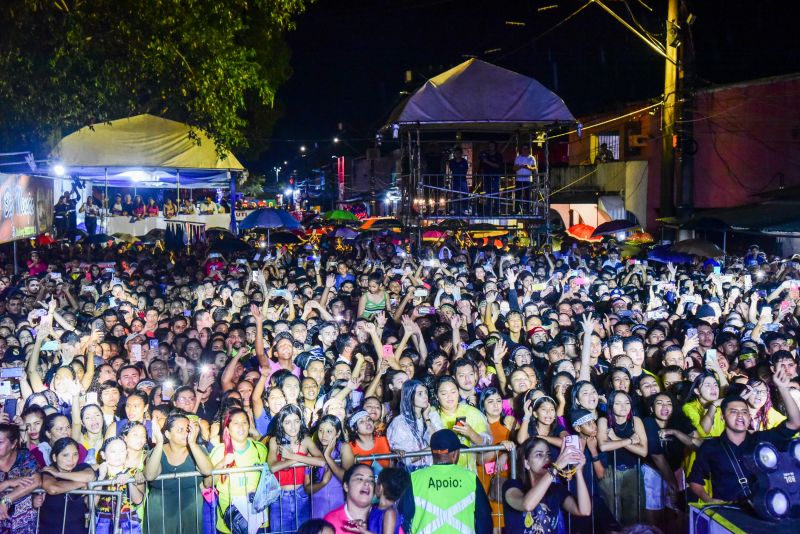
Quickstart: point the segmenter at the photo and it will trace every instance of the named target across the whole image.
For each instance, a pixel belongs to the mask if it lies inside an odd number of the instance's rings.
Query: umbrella
[[[614,220],[600,224],[592,233],[592,237],[614,234],[639,227],[637,223],[626,220]]]
[[[96,244],[103,243],[114,240],[114,237],[104,233],[94,234],[88,237],[88,242]]]
[[[654,239],[652,235],[644,231],[640,231],[632,234],[626,239],[626,243],[635,244],[646,244],[653,243]]]
[[[45,246],[50,245],[56,243],[56,240],[50,235],[46,233],[39,236],[38,235],[37,242],[38,246]]]
[[[235,237],[229,229],[220,227],[212,227],[205,231],[207,237],[209,238],[224,237],[222,236]]]
[[[648,252],[648,260],[663,263],[686,264],[692,263],[692,259],[691,255],[677,252],[674,252],[669,245],[660,245],[655,247]]]
[[[152,229],[143,236],[136,238],[145,243],[156,243],[157,241],[164,240],[166,235],[166,229]]]
[[[602,237],[593,237],[594,227],[584,224],[576,224],[567,229],[566,234],[581,241],[598,242],[602,240]]]
[[[342,227],[337,229],[334,233],[334,237],[344,239],[352,239],[359,235],[357,231],[347,227]]]
[[[121,241],[131,243],[135,243],[139,239],[134,236],[130,234],[117,232],[119,233],[113,233],[113,237]]]
[[[640,247],[629,244],[627,244],[620,249],[620,257],[624,259],[637,257],[641,254],[642,250]]]
[[[293,233],[286,231],[277,231],[270,234],[270,242],[274,244],[287,245],[295,245],[301,243],[301,239]]]
[[[244,229],[262,228],[267,229],[276,229],[280,228],[289,229],[295,229],[301,227],[300,223],[288,212],[282,209],[270,208],[260,208],[252,212],[239,223],[239,228]]]
[[[360,220],[351,212],[344,210],[338,209],[327,212],[323,215],[323,218],[329,221],[336,221],[340,222],[349,221],[356,221]]]
[[[437,241],[446,237],[447,233],[443,231],[439,230],[429,230],[424,232],[422,236],[423,240],[428,241]]]
[[[374,218],[366,219],[360,227],[360,230],[376,229],[389,228],[399,228],[403,227],[402,222],[395,218],[389,217],[385,218]]]
[[[725,253],[718,247],[712,243],[702,239],[688,239],[674,244],[671,248],[672,252],[677,252],[709,258],[714,258],[724,256]]]

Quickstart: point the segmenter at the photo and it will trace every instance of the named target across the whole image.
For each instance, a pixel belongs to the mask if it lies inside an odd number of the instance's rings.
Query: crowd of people
[[[617,532],[637,523],[684,530],[688,501],[740,501],[749,490],[731,470],[761,440],[785,446],[800,427],[800,380],[797,373],[798,305],[800,298],[800,258],[769,258],[754,248],[745,256],[675,265],[622,259],[613,243],[505,248],[465,246],[451,236],[433,245],[374,240],[351,246],[324,237],[316,250],[242,251],[226,258],[195,245],[187,256],[128,246],[91,252],[67,246],[31,252],[20,275],[7,265],[0,274],[0,397],[0,533],[87,532],[88,498],[73,492],[93,486],[110,494],[94,497],[94,531],[111,532],[116,521],[125,533],[384,532]],[[274,476],[273,501],[258,506],[267,477],[264,464]],[[496,446],[491,452],[471,453],[460,447]]]
[[[89,194],[80,206],[81,194],[75,187],[70,192],[63,193],[58,199],[54,207],[54,234],[60,238],[67,238],[74,235],[78,227],[78,213],[83,213],[85,232],[90,235],[98,233],[98,221],[105,215],[129,217],[131,222],[155,217],[173,218],[178,215],[208,215],[230,213],[230,205],[227,198],[217,202],[210,196],[198,199],[196,203],[190,199],[174,200],[166,197],[161,205],[157,198],[149,197],[145,200],[141,194],[116,194],[111,202],[103,193],[97,198]]]

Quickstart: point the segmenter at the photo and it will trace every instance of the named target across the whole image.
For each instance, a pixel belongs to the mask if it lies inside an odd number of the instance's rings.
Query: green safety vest
[[[456,465],[443,464],[428,467],[412,472],[411,478],[415,509],[411,527],[411,534],[475,534],[475,499],[477,479],[475,473]]]

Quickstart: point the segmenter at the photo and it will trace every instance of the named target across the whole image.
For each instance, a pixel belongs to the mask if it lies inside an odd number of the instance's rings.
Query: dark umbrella
[[[277,232],[272,232],[269,238],[270,242],[274,244],[289,245],[295,245],[301,243],[300,238],[296,235],[290,232],[280,231],[275,231]]]
[[[648,260],[664,263],[684,264],[688,264],[692,263],[692,259],[691,255],[677,252],[671,250],[669,245],[660,245],[655,247],[648,252]]]
[[[95,244],[104,243],[109,241],[114,240],[114,237],[104,233],[94,234],[88,237],[88,242]]]
[[[214,238],[223,237],[221,236],[235,237],[233,233],[229,229],[225,228],[218,227],[214,227],[205,230],[206,235],[208,239]]]
[[[709,258],[714,258],[724,256],[724,252],[716,245],[703,239],[689,239],[676,243],[671,247],[672,251]]]
[[[614,234],[620,232],[640,227],[637,223],[625,220],[613,220],[608,222],[600,224],[592,233],[592,237]]]
[[[143,236],[138,239],[144,243],[154,243],[161,240],[164,240],[166,235],[166,229],[152,229]]]

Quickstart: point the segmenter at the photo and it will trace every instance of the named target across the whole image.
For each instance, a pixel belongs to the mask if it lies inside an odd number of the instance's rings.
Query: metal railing
[[[530,180],[522,180],[515,176],[495,175],[469,175],[465,177],[446,175],[424,174],[409,198],[411,206],[423,218],[479,217],[496,218],[546,219],[548,208],[549,185],[546,173],[536,173],[530,176]]]
[[[88,483],[86,489],[67,492],[68,497],[89,497],[86,509],[88,531],[92,534],[99,532],[96,497],[109,497],[112,504],[113,528],[109,534],[120,533],[127,534],[172,532],[179,533],[186,532],[215,534],[219,520],[227,526],[235,524],[259,527],[269,523],[270,533],[293,533],[304,521],[313,517],[323,517],[329,510],[315,510],[314,494],[306,494],[302,482],[296,490],[283,488],[279,499],[263,512],[257,513],[251,508],[252,496],[258,484],[261,465],[214,470],[207,477],[196,471],[163,474],[147,483],[144,500],[139,506],[126,502],[135,478],[100,480]],[[500,460],[502,455],[507,455],[508,475],[516,477],[517,467],[515,449],[508,451],[502,445],[462,449],[461,454],[476,454],[495,453],[494,462]],[[427,450],[401,454],[390,454],[357,456],[355,462],[370,462],[406,458],[429,457],[433,454]],[[67,506],[70,502],[73,507],[76,501],[65,497],[61,534],[69,534]],[[213,497],[208,489],[203,489],[202,480],[210,478],[210,488],[216,488]],[[496,508],[496,524],[502,524],[502,505]],[[130,506],[130,512],[123,512],[123,505]],[[312,469],[298,462],[294,467],[301,466]],[[114,487],[113,491],[101,488]],[[124,515],[127,522],[120,521]],[[128,489],[119,489],[124,484]],[[485,486],[490,480],[483,480]],[[343,504],[343,495],[339,493]]]
[[[263,512],[257,513],[251,506],[253,493],[258,485],[260,465],[214,470],[206,477],[197,471],[163,474],[148,483],[144,501],[139,505],[130,505],[130,512],[122,512],[129,490],[119,488],[120,484],[132,484],[134,478],[95,481],[88,484],[86,489],[67,492],[70,497],[88,497],[86,506],[88,531],[92,534],[110,531],[98,528],[97,497],[108,497],[112,505],[111,517],[104,511],[104,519],[114,524],[110,534],[119,533],[127,534],[173,532],[216,533],[218,521],[227,526],[235,524],[259,527],[269,523],[270,533],[293,533],[306,519],[324,516],[330,509],[315,510],[314,494],[306,494],[301,483],[296,490],[283,488],[279,499]],[[595,523],[612,519],[624,525],[642,521],[642,512],[644,508],[642,462],[638,458],[635,465],[621,469],[615,451],[608,455],[608,465],[603,481],[596,479],[593,466],[589,468],[588,487],[593,502],[588,525],[565,513],[568,533],[595,532]],[[462,449],[461,454],[479,454],[494,453],[494,457],[477,463],[477,474],[489,496],[495,528],[501,528],[504,522],[501,489],[506,478],[517,479],[518,471],[516,448],[509,450],[501,445]],[[404,454],[395,453],[357,456],[355,462],[377,462],[385,460],[399,460],[432,456],[428,449]],[[66,509],[77,501],[66,498],[64,504],[61,534],[69,534]],[[213,498],[208,499],[209,490],[204,490],[200,481],[210,477],[210,487],[217,490]],[[485,465],[502,463],[489,474]],[[575,495],[575,478],[568,483],[569,490]],[[114,491],[100,489],[115,485]],[[181,481],[193,480],[182,488]],[[504,454],[508,463],[500,461]],[[294,464],[310,469],[306,464]]]

